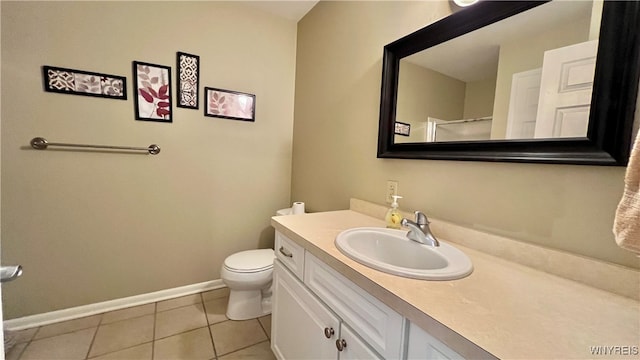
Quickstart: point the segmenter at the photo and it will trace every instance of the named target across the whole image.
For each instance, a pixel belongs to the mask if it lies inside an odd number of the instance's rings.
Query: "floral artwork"
[[[178,85],[177,90],[178,94],[177,99],[177,106],[185,108],[198,109],[199,107],[199,94],[198,90],[199,86],[199,68],[200,60],[199,56],[179,52],[177,53],[178,79]]]
[[[248,121],[255,121],[255,95],[227,90],[205,87],[205,98],[206,102],[205,111],[205,116],[218,117],[228,119]]]
[[[112,98],[124,100],[127,100],[126,87],[126,77],[71,69],[47,66],[43,66],[43,73],[44,77],[45,91],[78,95]]]
[[[142,120],[166,122],[172,122],[171,87],[171,71],[170,67],[133,61],[134,77],[136,81],[135,112],[135,119]]]

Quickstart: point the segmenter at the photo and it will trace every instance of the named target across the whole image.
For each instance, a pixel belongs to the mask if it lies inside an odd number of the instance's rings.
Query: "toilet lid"
[[[257,250],[252,250],[242,251],[231,255],[225,259],[224,266],[230,270],[238,272],[258,272],[272,268],[275,257],[274,251],[271,249],[259,249]]]

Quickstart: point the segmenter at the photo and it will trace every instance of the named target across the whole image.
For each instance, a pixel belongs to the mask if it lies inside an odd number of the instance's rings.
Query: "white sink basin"
[[[410,278],[432,280],[450,280],[462,278],[470,274],[474,270],[471,261],[463,252],[448,244],[441,242],[439,247],[434,247],[409,240],[406,236],[407,231],[372,227],[363,227],[346,230],[338,235],[335,241],[337,248],[348,257],[364,265],[387,273]]]

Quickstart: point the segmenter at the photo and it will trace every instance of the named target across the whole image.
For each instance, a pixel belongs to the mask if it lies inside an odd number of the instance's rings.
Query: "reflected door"
[[[540,93],[541,75],[543,69],[540,68],[514,74],[512,78],[512,84],[508,117],[506,139],[529,139],[534,137]]]
[[[589,118],[589,114],[594,75],[598,40],[587,42],[547,51],[544,56],[541,81],[540,97],[535,128],[535,138],[576,137],[586,137]]]

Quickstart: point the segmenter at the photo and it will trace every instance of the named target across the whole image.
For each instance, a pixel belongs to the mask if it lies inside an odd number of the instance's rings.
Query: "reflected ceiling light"
[[[452,0],[457,6],[462,7],[466,7],[474,4],[478,2],[480,0]]]

